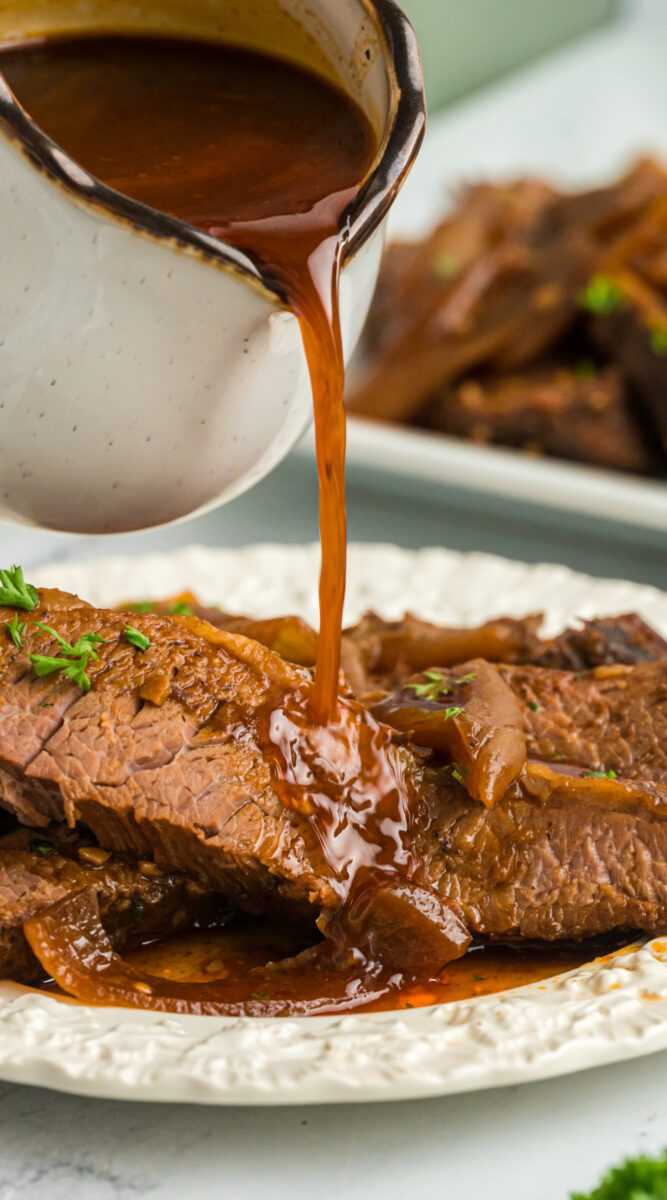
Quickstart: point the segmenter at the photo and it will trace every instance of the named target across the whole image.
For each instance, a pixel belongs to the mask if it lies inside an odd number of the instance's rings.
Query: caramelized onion
[[[86,890],[71,894],[25,924],[25,936],[42,966],[64,992],[87,1004],[127,1007],[191,1015],[275,1017],[281,1015],[318,1015],[368,1006],[402,990],[410,981],[399,975],[372,969],[353,957],[338,971],[318,946],[281,967],[279,963],[250,973],[243,979],[183,984],[135,969],[114,952],[101,923],[96,893]]]

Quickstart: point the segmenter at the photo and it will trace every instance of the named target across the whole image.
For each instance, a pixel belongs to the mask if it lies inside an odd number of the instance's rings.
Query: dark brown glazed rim
[[[384,44],[383,51],[395,86],[392,108],[377,160],[342,220],[351,231],[345,254],[346,260],[354,256],[386,217],[418,153],[425,132],[426,112],[420,56],[413,28],[395,0],[362,0],[363,5],[375,16]],[[0,71],[0,129],[18,144],[28,160],[79,200],[108,214],[148,236],[164,240],[246,275],[284,302],[285,298],[269,273],[242,251],[182,221],[127,197],[103,184],[84,170],[49,138],[30,118],[19,104]]]

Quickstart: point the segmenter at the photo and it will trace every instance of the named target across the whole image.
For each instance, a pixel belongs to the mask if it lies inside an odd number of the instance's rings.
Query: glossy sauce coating
[[[411,977],[393,969],[386,945],[369,944],[369,914],[381,896],[390,933],[397,912],[423,914],[432,898],[410,890],[414,867],[409,846],[414,799],[390,731],[352,701],[337,699],[346,553],[344,372],[338,304],[339,272],[347,241],[346,214],[374,157],[377,143],[364,116],[344,95],[320,80],[283,63],[239,51],[191,43],[110,37],[47,42],[1,52],[0,67],[23,105],[42,128],[93,175],[120,192],[235,244],[259,263],[300,319],[313,387],[320,494],[320,527],[322,546],[321,617],[314,688],[276,690],[257,719],[255,732],[273,766],[282,801],[310,818],[322,849],[323,865],[341,901],[339,927],[325,929],[330,945],[314,950],[291,971],[276,973],[265,956],[299,952],[286,933],[220,933],[201,935],[206,941],[145,950],[126,964],[111,952],[88,895],[30,923],[31,942],[65,988],[85,1000],[136,1004],[165,1011],[248,1012],[256,1015],[409,1006],[478,993],[483,972],[468,969],[469,955],[436,976],[415,967]],[[517,959],[496,958],[489,990],[517,984],[574,963],[560,952],[517,969]],[[451,913],[441,913],[447,933],[436,953],[438,969],[447,961],[449,937],[452,955],[462,954],[468,941]],[[362,958],[373,949],[385,959],[380,966]],[[160,704],[159,680],[156,690],[141,697]]]

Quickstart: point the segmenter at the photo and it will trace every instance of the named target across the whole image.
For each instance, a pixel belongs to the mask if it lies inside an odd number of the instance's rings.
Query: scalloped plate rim
[[[196,1018],[80,1006],[8,983],[0,983],[0,1079],[89,1096],[149,1101],[239,1105],[335,1103],[423,1098],[550,1078],[667,1049],[667,942],[657,938],[546,981],[504,993],[408,1012],[276,1020]],[[506,610],[518,614],[547,604],[550,629],[556,629],[579,612],[584,616],[634,606],[667,634],[667,595],[651,587],[591,578],[551,563],[528,566],[491,556],[434,549],[411,551],[383,545],[350,546],[349,619],[373,602],[390,616],[403,606],[417,608],[423,616],[473,622]],[[61,584],[112,603],[130,595],[169,593],[191,585],[209,602],[223,596],[226,603],[262,615],[290,608],[312,619],[319,548],[269,545],[227,551],[192,546],[174,553],[47,565],[29,572],[35,583]],[[466,572],[466,597],[455,586],[461,572]],[[258,603],[249,607],[248,596],[253,587]]]

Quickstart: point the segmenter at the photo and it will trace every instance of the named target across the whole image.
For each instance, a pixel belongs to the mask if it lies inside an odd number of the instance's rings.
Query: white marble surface
[[[86,1100],[18,1087],[0,1087],[0,1198],[6,1200],[129,1200],[133,1197],[178,1200],[188,1195],[199,1200],[291,1200],[295,1197],[323,1200],[403,1200],[407,1196],[458,1200],[566,1200],[571,1190],[590,1187],[608,1165],[629,1153],[657,1151],[667,1145],[666,1053],[617,1067],[600,1069],[552,1082],[434,1101],[365,1106],[249,1110],[146,1106]]]

